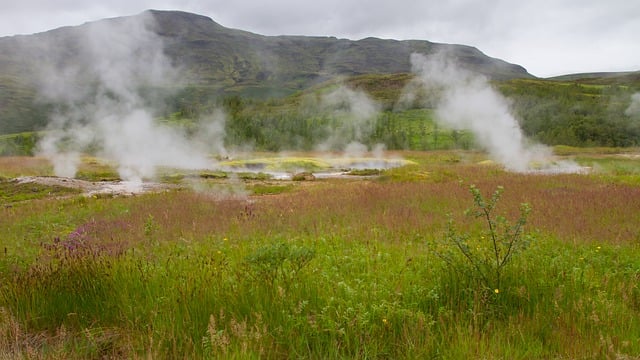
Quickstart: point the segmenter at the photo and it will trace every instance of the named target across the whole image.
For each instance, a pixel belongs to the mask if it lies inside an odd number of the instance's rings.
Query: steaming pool
[[[172,166],[156,168],[153,176],[126,177],[118,174],[118,164],[100,159],[88,157],[83,158],[82,179],[57,176],[27,176],[13,179],[19,183],[35,183],[51,186],[59,186],[76,189],[86,196],[126,196],[188,187],[209,192],[213,194],[217,192],[247,195],[252,183],[270,182],[284,182],[323,179],[347,179],[368,178],[379,176],[384,170],[406,166],[414,162],[390,155],[384,156],[345,156],[320,153],[286,156],[275,156],[247,153],[234,158],[212,159],[205,168],[191,169],[183,169]],[[551,175],[565,173],[588,173],[592,169],[588,167],[583,167],[571,161],[555,158],[523,166],[523,170],[510,170],[522,173],[544,175]],[[500,166],[494,160],[483,160],[476,164],[483,165]],[[103,178],[98,177],[107,173],[111,175]]]
[[[413,162],[399,158],[361,157],[341,157],[331,158],[309,157],[265,157],[263,158],[251,158],[236,160],[229,160],[221,161],[218,165],[219,171],[231,174],[262,174],[273,180],[295,180],[302,174],[311,175],[315,178],[335,178],[359,176],[370,176],[377,175],[380,171],[403,166]]]
[[[184,187],[201,188],[203,184],[238,184],[238,180],[247,181],[285,181],[339,178],[363,178],[377,176],[384,170],[404,166],[414,162],[394,157],[338,157],[294,156],[260,157],[245,155],[236,159],[212,160],[211,165],[204,169],[178,169],[174,167],[161,167],[156,169],[156,176],[119,179],[116,170],[117,164],[100,159],[87,157],[83,160],[84,166],[83,173],[104,173],[106,168],[114,175],[109,178],[91,180],[58,176],[25,176],[13,179],[17,184],[34,183],[49,186],[59,186],[78,190],[86,196],[128,196],[152,192],[159,192]]]

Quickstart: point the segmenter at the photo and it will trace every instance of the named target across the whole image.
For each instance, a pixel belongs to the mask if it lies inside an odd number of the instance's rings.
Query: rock
[[[316,177],[310,172],[300,172],[302,173],[297,173],[292,176],[292,180],[295,181],[312,181],[316,179]]]

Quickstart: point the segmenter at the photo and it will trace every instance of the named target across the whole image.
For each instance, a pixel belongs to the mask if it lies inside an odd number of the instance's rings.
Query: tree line
[[[157,114],[159,121],[186,129],[187,133],[197,131],[198,119],[216,110],[223,110],[224,117],[225,148],[240,147],[263,151],[313,150],[323,145],[330,150],[341,150],[354,140],[370,147],[382,144],[389,150],[430,150],[460,148],[467,149],[475,147],[473,135],[467,131],[449,129],[439,125],[432,109],[417,107],[395,111],[393,106],[387,106],[368,119],[354,119],[357,114],[304,105],[305,97],[300,94],[283,98],[260,99],[224,93],[217,89],[189,87],[176,94],[165,98],[164,105]],[[640,146],[640,114],[630,114],[628,110],[633,94],[640,91],[640,85],[599,85],[532,80],[512,80],[495,84],[496,88],[511,101],[511,109],[526,135],[534,140],[547,145],[566,145],[582,147],[629,147]],[[0,155],[18,155],[33,154],[39,133],[29,133],[26,124],[42,124],[45,108],[41,105],[36,115],[25,112],[21,116],[35,119],[22,119],[18,134],[0,136]]]

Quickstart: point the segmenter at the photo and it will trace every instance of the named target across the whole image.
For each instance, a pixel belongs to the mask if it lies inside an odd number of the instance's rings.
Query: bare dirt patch
[[[29,183],[34,183],[49,186],[60,186],[79,190],[86,196],[102,195],[121,196],[130,196],[138,194],[153,192],[159,192],[175,188],[175,185],[169,184],[150,182],[114,181],[103,181],[95,182],[71,178],[48,176],[27,176],[14,179],[20,184]]]

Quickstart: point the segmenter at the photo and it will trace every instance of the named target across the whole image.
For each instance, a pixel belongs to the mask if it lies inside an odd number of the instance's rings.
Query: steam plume
[[[372,132],[374,128],[376,119],[380,109],[379,105],[364,92],[354,90],[345,86],[341,86],[322,97],[320,105],[323,111],[328,111],[330,115],[335,121],[328,129],[328,136],[323,142],[318,145],[318,149],[323,151],[332,150],[340,150],[351,156],[359,156],[368,151],[368,147],[362,143]]]
[[[41,77],[41,92],[45,99],[60,105],[49,124],[47,133],[39,144],[40,153],[51,158],[56,175],[71,177],[76,173],[81,153],[92,150],[98,155],[117,162],[121,179],[135,181],[154,176],[156,166],[165,166],[181,168],[207,168],[210,163],[203,150],[187,139],[186,134],[180,130],[160,125],[154,120],[153,102],[149,95],[156,89],[173,87],[179,78],[179,72],[164,54],[161,38],[153,32],[154,18],[149,12],[137,16],[88,24],[88,31],[77,34],[77,53],[70,61],[62,54],[50,61],[51,66]]]
[[[631,98],[631,102],[629,106],[625,111],[625,114],[630,117],[635,116],[640,116],[640,93],[634,93]]]
[[[431,94],[437,94],[435,103],[437,120],[455,129],[467,129],[473,132],[478,143],[486,149],[491,157],[505,166],[507,170],[521,172],[529,170],[532,163],[538,161],[545,161],[551,154],[551,150],[541,145],[531,144],[524,135],[517,121],[511,113],[508,101],[500,94],[492,88],[488,80],[483,76],[466,70],[458,66],[453,58],[442,52],[426,57],[420,54],[413,54],[411,58],[412,68],[425,92]]]

